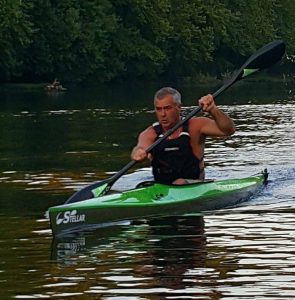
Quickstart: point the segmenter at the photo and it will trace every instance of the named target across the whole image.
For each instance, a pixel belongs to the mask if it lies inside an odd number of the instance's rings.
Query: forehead
[[[160,99],[156,99],[154,102],[154,106],[157,107],[162,107],[166,106],[175,105],[175,102],[172,96],[173,95],[168,95],[166,96],[159,100]]]

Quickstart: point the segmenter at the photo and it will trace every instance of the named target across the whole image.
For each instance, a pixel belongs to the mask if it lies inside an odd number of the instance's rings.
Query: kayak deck
[[[201,182],[184,185],[166,185],[155,183],[145,187],[137,188],[120,193],[116,193],[73,203],[61,205],[49,208],[49,214],[51,226],[53,234],[58,234],[80,230],[84,227],[94,227],[95,225],[123,220],[130,220],[142,217],[172,215],[190,213],[197,213],[222,208],[236,204],[247,199],[256,192],[258,188],[262,186],[266,180],[267,174],[265,171],[258,175],[239,179],[231,179]]]

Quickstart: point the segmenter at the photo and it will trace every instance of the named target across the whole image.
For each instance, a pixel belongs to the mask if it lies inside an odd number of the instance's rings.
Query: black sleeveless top
[[[169,140],[164,140],[151,151],[152,156],[152,160],[151,164],[154,177],[155,181],[160,183],[167,184],[171,184],[175,180],[179,178],[188,179],[199,179],[201,171],[200,168],[200,162],[195,156],[192,151],[190,143],[190,138],[188,130],[188,126],[187,122],[182,125],[182,131],[178,138]],[[161,137],[162,133],[162,129],[158,122],[153,124],[153,127],[157,135],[157,139]]]

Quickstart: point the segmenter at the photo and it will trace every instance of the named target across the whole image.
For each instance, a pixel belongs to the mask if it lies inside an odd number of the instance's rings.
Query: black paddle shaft
[[[215,99],[223,92],[238,81],[252,74],[267,68],[281,60],[285,52],[285,45],[283,41],[278,40],[270,43],[264,46],[258,50],[244,63],[240,69],[233,74],[232,78],[225,82],[217,91],[213,93],[213,98]],[[93,196],[92,190],[101,186],[107,184],[106,188],[101,192],[100,196],[106,194],[110,190],[112,185],[124,174],[138,162],[134,160],[132,160],[118,172],[108,179],[98,182],[96,182],[84,188],[77,192],[68,199],[65,203],[71,203],[92,198]],[[160,138],[147,148],[146,151],[148,153],[190,119],[202,110],[202,107],[196,107],[182,119],[170,129]]]

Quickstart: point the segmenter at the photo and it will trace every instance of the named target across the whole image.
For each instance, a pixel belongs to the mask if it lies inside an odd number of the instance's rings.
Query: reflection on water
[[[294,226],[294,208],[286,212],[273,212],[270,207],[262,206],[256,211],[251,206],[229,211],[221,211],[217,214],[200,217],[196,216],[155,219],[135,224],[122,224],[118,226],[98,230],[90,234],[85,233],[55,241],[53,248],[55,255],[56,267],[51,277],[56,279],[43,285],[45,295],[58,295],[67,290],[70,295],[84,295],[88,297],[130,297],[141,298],[152,297],[169,299],[175,297],[186,297],[196,299],[218,299],[222,297],[231,297],[237,299],[253,297],[257,298],[269,295],[275,297],[295,297],[295,278],[294,263],[295,237],[292,233]]]
[[[58,263],[70,269],[79,265],[79,279],[75,279],[77,286],[74,292],[81,292],[88,294],[108,295],[113,293],[123,295],[132,295],[166,293],[170,294],[170,291],[185,290],[189,280],[182,280],[185,278],[189,279],[193,276],[191,269],[193,265],[200,270],[205,269],[206,253],[206,238],[204,234],[204,222],[203,217],[170,217],[172,218],[154,219],[142,223],[121,225],[113,228],[100,229],[90,235],[84,234],[74,237],[63,238],[54,242],[53,247]],[[83,280],[95,274],[95,281],[87,280],[87,285],[83,284],[83,292],[80,288]],[[81,260],[85,266],[91,261],[92,269],[81,268]]]
[[[203,216],[185,216],[118,223],[112,226],[57,239],[52,238],[48,220],[43,216],[48,207],[63,203],[73,191],[90,182],[106,178],[129,162],[129,154],[139,132],[154,120],[150,105],[150,97],[145,96],[132,98],[128,104],[126,93],[113,107],[108,93],[103,93],[97,98],[83,97],[84,93],[66,94],[55,98],[31,94],[11,102],[7,97],[0,107],[1,138],[0,177],[0,271],[1,299],[15,298],[20,299],[44,298],[67,299],[176,299],[295,299],[295,237],[294,233],[295,217],[295,177],[294,124],[295,106],[292,95],[283,93],[284,88],[273,85],[268,88],[243,86],[231,89],[220,100],[221,107],[234,118],[237,130],[234,136],[226,139],[208,139],[205,155],[207,178],[241,177],[257,173],[268,167],[270,181],[261,194],[234,208],[214,211]],[[145,165],[137,164],[137,173],[125,175],[114,185],[114,189],[122,190],[134,187],[140,181],[151,178],[150,169]],[[183,92],[190,106],[200,90],[195,88]],[[117,96],[123,93],[119,90],[111,92]]]

